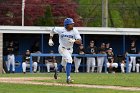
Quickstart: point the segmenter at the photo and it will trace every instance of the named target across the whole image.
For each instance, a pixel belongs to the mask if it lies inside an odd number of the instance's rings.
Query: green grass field
[[[39,85],[35,85],[27,84],[29,85],[21,84],[16,84],[0,83],[0,93],[140,93],[140,91],[134,91],[118,90],[108,89],[90,88],[80,88],[76,87],[60,86],[51,86]],[[72,73],[71,76],[74,80],[75,85],[76,84],[80,84],[97,85],[109,85],[122,86],[139,87],[140,89],[140,74],[133,73],[131,74],[123,74],[119,73],[113,74],[107,74],[101,73],[103,74],[91,73]],[[50,80],[39,80],[35,82],[50,82],[65,83],[65,73],[61,73],[59,74],[59,78],[56,80],[53,79],[53,74],[54,73],[48,73],[38,74],[39,73],[35,74],[1,74],[0,77],[35,77],[51,77],[52,79]]]

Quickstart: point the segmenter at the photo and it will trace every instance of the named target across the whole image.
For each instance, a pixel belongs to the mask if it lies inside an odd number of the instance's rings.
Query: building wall
[[[3,35],[4,34],[0,33],[0,73],[2,73],[3,69]]]

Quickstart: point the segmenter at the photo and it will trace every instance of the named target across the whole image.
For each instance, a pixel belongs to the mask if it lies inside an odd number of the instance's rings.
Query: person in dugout
[[[26,50],[26,52],[24,56],[23,57],[23,61],[22,65],[23,73],[25,74],[26,73],[26,69],[27,67],[30,68],[30,51],[28,50]],[[37,61],[37,57],[33,57],[33,62],[32,66],[33,68],[33,72],[36,73],[37,71],[37,65],[38,65]]]

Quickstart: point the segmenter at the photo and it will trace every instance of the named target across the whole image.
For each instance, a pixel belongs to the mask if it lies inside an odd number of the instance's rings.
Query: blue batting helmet
[[[64,21],[64,27],[65,27],[70,24],[73,24],[74,22],[72,18],[66,18]]]

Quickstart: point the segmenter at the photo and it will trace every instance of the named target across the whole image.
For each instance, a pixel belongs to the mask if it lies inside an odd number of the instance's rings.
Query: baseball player
[[[69,83],[67,84],[72,83],[72,81],[70,77],[71,70],[72,60],[72,56],[71,56],[73,52],[73,45],[74,43],[79,44],[81,44],[82,43],[80,34],[79,33],[77,29],[73,28],[74,26],[74,22],[72,18],[66,18],[64,21],[64,28],[59,28],[55,27],[51,30],[53,31],[50,31],[50,35],[49,42],[48,42],[50,46],[53,46],[54,44],[52,39],[54,34],[57,33],[59,36],[59,46],[58,50],[59,52],[62,56],[63,62],[65,61],[66,65],[66,77],[67,75],[66,82]]]
[[[97,63],[98,67],[97,72],[101,73],[102,71],[103,64],[105,60],[105,57],[97,57]],[[101,54],[106,54],[105,43],[103,43],[102,43],[100,48],[99,46],[98,53]]]
[[[108,60],[107,65],[107,69],[109,73],[115,73],[115,68],[119,67],[118,66],[118,64],[114,62],[114,54],[112,50],[112,48],[109,48],[107,51],[107,58]]]
[[[139,73],[140,63],[140,57],[136,57],[136,72]],[[137,53],[140,54],[140,51]]]
[[[47,70],[48,74],[50,71],[50,67],[54,67],[54,70],[58,71],[57,70],[57,65],[56,61],[55,56],[48,56],[50,57],[46,57],[45,60],[45,65],[47,66]],[[51,54],[55,53],[51,50],[50,53]]]
[[[135,43],[135,42],[134,40],[131,44],[130,49],[128,51],[129,54],[136,54],[137,53]],[[132,65],[133,67],[132,71],[134,72],[136,67],[136,57],[130,57],[130,64],[134,64]]]
[[[129,53],[127,52],[126,52],[123,57],[123,58],[121,62],[121,72],[124,73],[125,72],[126,62],[126,55]],[[128,69],[129,74],[131,71],[132,65],[129,61],[129,63],[128,67],[129,65]],[[130,59],[129,58],[129,60],[130,60]]]
[[[74,57],[75,70],[74,72],[77,73],[79,72],[79,67],[81,63],[82,57]],[[76,54],[85,54],[85,50],[83,44],[81,44],[78,48],[76,52]]]
[[[94,72],[95,66],[96,65],[95,62],[96,64],[95,57],[87,57],[87,70],[88,74],[90,71],[90,67],[92,67],[91,72]],[[92,40],[91,39],[90,44],[86,50],[87,52],[87,54],[96,54],[97,52],[97,48],[94,44],[94,41]]]
[[[26,71],[26,68],[29,67],[30,67],[30,51],[28,50],[26,50],[26,52],[24,56],[23,57],[23,61],[22,66],[23,72],[25,75]],[[33,70],[35,74],[37,71],[37,65],[38,65],[37,61],[37,57],[33,57],[33,67],[34,69]],[[36,62],[35,60],[36,58]]]
[[[7,57],[8,61],[7,65],[8,73],[10,73],[10,65],[12,65],[12,73],[16,72],[15,71],[15,57],[14,52],[15,50],[13,41],[12,40],[9,44],[9,46],[7,48],[8,56]]]

